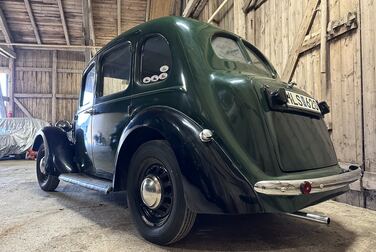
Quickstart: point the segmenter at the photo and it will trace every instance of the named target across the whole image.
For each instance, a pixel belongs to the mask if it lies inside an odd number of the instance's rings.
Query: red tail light
[[[302,193],[303,194],[305,194],[306,195],[310,193],[312,188],[311,183],[307,181],[305,181],[300,185],[300,189]]]

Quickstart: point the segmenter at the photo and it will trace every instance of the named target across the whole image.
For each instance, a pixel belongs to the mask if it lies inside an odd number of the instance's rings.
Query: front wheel
[[[155,140],[144,143],[140,146],[134,154],[130,163],[127,183],[128,205],[137,228],[141,235],[147,240],[154,243],[164,245],[173,243],[181,239],[187,235],[193,226],[196,216],[187,206],[185,201],[183,187],[181,181],[180,168],[174,153],[168,142],[161,140]]]
[[[47,158],[44,144],[41,144],[41,145],[38,150],[36,164],[36,171],[38,183],[41,189],[45,191],[54,191],[57,187],[60,181],[57,176],[53,176],[48,174],[47,163]]]

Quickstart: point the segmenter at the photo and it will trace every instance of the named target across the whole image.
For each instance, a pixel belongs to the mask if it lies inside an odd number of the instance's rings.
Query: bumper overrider
[[[255,184],[254,189],[257,193],[268,195],[285,196],[319,193],[333,190],[345,187],[354,182],[360,178],[362,174],[360,167],[356,166],[351,166],[347,169],[343,169],[343,172],[337,175],[316,178],[293,180],[270,180],[260,181]]]

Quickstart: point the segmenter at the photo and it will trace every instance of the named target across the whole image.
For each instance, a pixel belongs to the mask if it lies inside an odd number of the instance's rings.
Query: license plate
[[[299,94],[292,92],[286,90],[287,98],[288,98],[287,105],[289,107],[294,108],[298,108],[304,110],[306,110],[312,112],[319,113],[321,114],[317,101],[309,97]]]

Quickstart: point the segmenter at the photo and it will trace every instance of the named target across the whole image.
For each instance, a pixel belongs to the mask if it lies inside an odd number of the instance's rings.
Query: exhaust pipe
[[[330,224],[330,219],[329,217],[315,214],[302,212],[298,211],[299,212],[291,213],[284,213],[289,216],[306,220],[308,220],[324,224]]]

